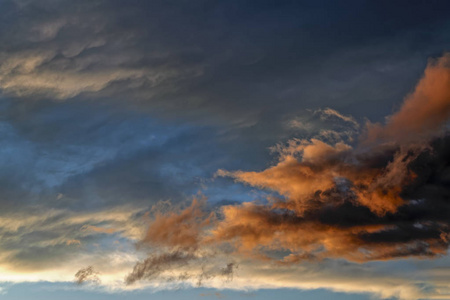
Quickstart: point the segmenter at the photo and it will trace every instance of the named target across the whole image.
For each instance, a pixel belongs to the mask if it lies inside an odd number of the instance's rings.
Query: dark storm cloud
[[[41,95],[52,98],[66,99],[82,94],[84,98],[114,98],[121,102],[133,103],[150,107],[150,111],[197,120],[227,120],[236,126],[248,126],[269,117],[279,119],[284,115],[304,108],[330,106],[349,112],[378,117],[389,112],[390,103],[397,101],[409,90],[428,56],[441,54],[449,46],[442,39],[449,25],[444,13],[446,3],[438,2],[433,5],[407,2],[395,3],[382,2],[375,5],[369,1],[354,1],[343,4],[327,1],[312,2],[238,1],[225,2],[215,1],[127,1],[126,5],[121,1],[71,2],[35,1],[5,2],[9,13],[2,17],[4,38],[1,86],[5,93],[25,97]],[[388,104],[383,112],[373,113],[373,108]],[[391,84],[394,77],[396,85]]]

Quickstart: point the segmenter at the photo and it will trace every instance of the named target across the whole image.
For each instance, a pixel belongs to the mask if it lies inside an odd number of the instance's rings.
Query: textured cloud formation
[[[400,110],[395,114],[389,118],[385,126],[369,124],[368,135],[368,140],[377,140],[377,139],[401,142],[406,140],[417,141],[422,137],[427,138],[431,135],[439,134],[442,129],[442,125],[450,118],[450,55],[448,53],[439,59],[430,61],[426,69],[423,77],[419,82],[411,95],[407,96]]]
[[[129,43],[137,40],[139,28],[119,28],[113,21],[121,12],[105,11],[105,2],[92,3],[88,1],[73,4],[68,1],[57,5],[51,1],[44,1],[7,1],[11,14],[17,16],[9,26],[21,39],[17,40],[7,33],[3,35],[8,41],[8,47],[0,47],[0,88],[4,93],[17,97],[47,97],[60,100],[74,97],[83,93],[97,93],[114,85],[121,91],[143,87],[155,89],[168,81],[172,83],[186,76],[196,76],[200,68],[186,66],[163,64],[159,62],[165,55],[157,49],[152,49],[146,54],[140,49],[129,47]],[[38,9],[42,14],[33,14]],[[138,62],[146,59],[145,65]]]
[[[0,247],[2,254],[0,258],[1,267],[17,273],[28,272],[45,272],[57,268],[65,267],[68,263],[72,264],[73,261],[85,261],[81,257],[86,256],[93,251],[92,247],[100,250],[115,240],[127,239],[131,241],[140,239],[143,221],[140,215],[142,208],[133,208],[124,206],[100,211],[80,212],[75,212],[67,210],[55,210],[49,211],[41,208],[0,215],[0,236],[2,240]],[[103,229],[108,227],[121,228],[115,232]],[[114,248],[119,248],[120,244]]]
[[[203,229],[210,224],[215,219],[213,214],[205,218],[202,207],[205,203],[205,199],[201,200],[194,199],[191,205],[179,214],[175,212],[168,212],[164,214],[161,212],[157,212],[155,218],[146,234],[143,243],[153,243],[161,246],[174,247],[179,247],[183,249],[189,249],[196,250],[198,247],[200,235]],[[174,229],[169,231],[168,229]]]
[[[13,94],[17,96],[43,95],[50,95],[55,98],[62,99],[73,97],[83,92],[97,92],[105,88],[112,83],[116,81],[143,79],[151,77],[150,72],[142,69],[128,69],[115,66],[105,70],[101,70],[94,72],[83,72],[83,68],[89,68],[89,63],[82,67],[60,71],[56,66],[63,64],[67,64],[67,58],[56,58],[57,53],[26,53],[2,54],[3,58],[0,67],[0,86],[6,93]]]
[[[0,282],[70,282],[89,271],[80,267],[94,266],[100,280],[99,290],[163,289],[185,285],[238,289],[269,288],[324,288],[348,292],[382,292],[381,297],[431,298],[448,290],[448,261],[444,258],[401,264],[395,257],[438,257],[448,246],[448,136],[438,134],[447,115],[445,95],[448,58],[431,61],[424,76],[401,110],[383,124],[359,125],[362,115],[376,121],[390,112],[392,102],[404,96],[425,67],[425,59],[449,48],[448,3],[373,1],[268,1],[64,0],[2,0],[0,9],[0,90]],[[145,212],[155,202],[169,199],[175,204],[200,190],[208,197],[207,203],[197,200],[184,210],[158,211],[146,232]],[[280,141],[289,141],[273,147],[278,159],[267,168],[270,147]],[[372,260],[390,259],[389,264]],[[412,116],[421,122],[410,122]]]
[[[360,110],[363,98],[366,112],[400,96],[422,67],[420,53],[426,57],[448,48],[448,42],[444,39],[448,26],[445,2],[429,7],[423,3],[408,4],[410,11],[401,4],[389,6],[390,15],[383,14],[391,22],[379,22],[380,8],[364,1],[353,1],[349,4],[331,2],[334,12],[347,11],[344,23],[341,14],[329,14],[327,6],[317,3],[306,4],[299,2],[281,3],[268,1],[263,4],[219,1],[180,2],[175,5],[166,1],[145,2],[134,0],[124,5],[122,1],[43,1],[5,0],[2,8],[9,12],[0,18],[1,29],[0,62],[0,91],[10,97],[29,100],[39,98],[64,100],[95,99],[119,100],[125,107],[131,103],[154,109],[169,115],[175,110],[177,118],[193,116],[211,121],[228,120],[239,126],[247,127],[267,117],[279,120],[287,113],[294,113],[311,106],[332,106],[345,109],[356,103]],[[430,32],[426,42],[417,43],[417,36],[424,32]],[[408,26],[397,24],[399,14]],[[419,17],[414,14],[420,11],[421,27],[415,22]],[[380,87],[375,93],[370,92],[375,84]],[[318,23],[315,14],[319,14],[324,22]],[[336,39],[344,31],[347,39]],[[348,22],[355,24],[350,32],[347,27]],[[393,77],[400,85],[392,86]]]
[[[275,148],[279,155],[279,161],[273,166],[258,172],[237,171],[233,172],[219,170],[217,175],[229,177],[251,186],[277,192],[260,203],[248,202],[237,205],[224,205],[214,220],[196,201],[189,207],[180,212],[157,216],[149,228],[144,243],[159,247],[179,248],[228,250],[235,254],[256,259],[275,261],[281,264],[321,260],[329,258],[341,258],[358,262],[413,257],[433,257],[445,254],[449,246],[450,225],[448,219],[449,212],[448,165],[450,161],[450,135],[441,132],[448,119],[446,114],[438,118],[428,111],[421,111],[410,116],[411,105],[419,109],[436,103],[439,110],[450,106],[450,91],[448,87],[448,76],[435,76],[435,72],[448,73],[447,55],[429,66],[413,93],[407,97],[399,112],[391,116],[385,126],[380,125],[376,144],[352,146],[343,142],[328,144],[318,139],[303,140],[295,139]],[[344,119],[342,115],[327,110],[327,114]],[[370,125],[368,129],[370,137],[374,129]],[[352,118],[346,120],[356,127]],[[418,121],[411,125],[405,120]],[[398,134],[400,139],[392,140]]]
[[[203,209],[206,203],[206,198],[194,199],[190,206],[180,211],[163,211],[156,205],[155,218],[152,222],[144,238],[139,245],[144,246],[151,246],[150,251],[150,256],[144,260],[136,264],[131,273],[126,277],[125,282],[128,284],[132,284],[139,280],[143,279],[152,280],[156,279],[168,281],[177,281],[196,280],[197,287],[201,285],[206,281],[219,277],[229,281],[233,278],[233,272],[236,267],[235,263],[231,262],[225,264],[215,259],[216,253],[214,249],[205,248],[203,242],[203,231],[207,228],[212,226],[216,220],[214,212],[206,216]]]
[[[214,253],[201,252],[177,249],[170,252],[149,255],[149,257],[135,265],[131,273],[126,276],[125,281],[126,285],[131,285],[140,280],[153,280],[157,282],[163,282],[172,283],[189,281],[197,286],[201,286],[209,283],[213,280],[222,279],[224,283],[232,280],[237,265],[234,262],[224,263],[219,260],[214,259]]]
[[[90,266],[79,270],[75,275],[75,282],[79,285],[80,285],[87,281],[95,283],[100,283],[100,280],[98,276],[99,273],[97,271],[96,272],[92,266]]]
[[[411,256],[431,256],[447,253],[450,225],[443,215],[449,214],[449,205],[445,199],[447,192],[445,171],[433,170],[433,174],[429,174],[432,165],[441,164],[445,167],[448,163],[448,134],[440,135],[449,117],[450,94],[448,54],[429,65],[413,93],[407,97],[399,112],[390,117],[386,126],[369,127],[369,137],[378,131],[377,143],[370,148],[362,146],[352,147],[343,143],[330,145],[318,140],[293,140],[287,146],[279,148],[280,158],[276,165],[260,172],[234,172],[218,171],[219,176],[230,176],[241,182],[257,187],[276,191],[284,199],[272,199],[270,204],[245,203],[241,206],[228,206],[223,208],[224,221],[219,223],[213,233],[215,240],[235,242],[237,248],[254,251],[262,248],[291,251],[283,260],[287,261],[328,257],[344,257],[351,260],[360,261]],[[424,189],[425,185],[434,185],[437,191],[427,194],[411,193],[411,190]]]

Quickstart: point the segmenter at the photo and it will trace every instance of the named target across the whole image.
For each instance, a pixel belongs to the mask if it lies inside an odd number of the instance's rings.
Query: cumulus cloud
[[[449,117],[447,110],[450,105],[450,94],[448,54],[427,66],[424,77],[418,84],[414,92],[408,96],[398,112],[389,117],[386,125],[368,125],[368,137],[377,134],[377,143],[368,148],[363,145],[354,147],[340,142],[330,145],[319,140],[292,140],[285,146],[278,146],[279,163],[260,172],[236,171],[232,172],[219,170],[218,175],[231,177],[238,181],[255,187],[273,190],[283,197],[265,204],[247,203],[240,206],[227,206],[223,208],[223,220],[212,233],[218,241],[231,241],[237,248],[264,253],[264,249],[288,250],[292,252],[281,260],[290,262],[298,260],[328,257],[341,257],[356,261],[394,259],[399,257],[416,256],[425,257],[445,254],[449,245],[448,236],[450,224],[441,217],[441,211],[449,212],[448,202],[444,201],[437,210],[433,209],[448,191],[440,183],[446,175],[440,174],[433,178],[426,171],[434,159],[448,165],[447,148],[449,136],[441,133]],[[424,185],[438,185],[436,193],[412,193],[411,190],[423,189]],[[354,121],[328,109],[325,115],[332,115],[349,122]],[[425,207],[429,207],[426,213],[418,215]]]
[[[217,175],[231,178],[251,186],[277,192],[263,201],[221,206],[217,218],[211,219],[210,213],[196,202],[180,212],[157,216],[151,224],[143,242],[156,246],[201,249],[217,249],[214,251],[230,251],[236,255],[264,261],[273,261],[281,265],[311,261],[321,261],[332,258],[358,262],[414,257],[428,258],[446,254],[449,246],[450,225],[446,217],[449,212],[447,177],[446,178],[450,138],[449,134],[438,134],[433,131],[442,129],[447,119],[443,117],[435,121],[433,114],[420,114],[418,122],[433,125],[416,127],[400,126],[409,135],[417,139],[381,140],[367,148],[364,142],[360,145],[350,145],[343,142],[329,144],[318,139],[295,139],[274,148],[279,156],[278,163],[264,170],[255,172],[218,170]],[[425,77],[397,113],[391,116],[381,132],[396,132],[391,127],[404,119],[412,101],[415,107],[422,107],[436,100],[441,108],[450,104],[450,91],[439,80],[447,81],[446,77],[434,77],[432,82],[443,89],[435,92],[439,95],[437,101],[434,94],[422,93],[424,83],[435,70],[436,64],[427,66]],[[325,110],[324,117],[332,116],[350,123],[356,128],[354,119],[343,116],[332,110]],[[444,56],[438,64],[439,73],[449,71],[443,63],[448,57]],[[369,132],[374,129],[369,125]]]
[[[416,141],[423,137],[424,138],[439,134],[443,128],[443,124],[447,122],[450,116],[450,54],[448,53],[442,57],[430,61],[425,71],[422,79],[420,80],[412,93],[406,97],[402,106],[398,112],[388,118],[387,124],[385,126],[378,124],[369,124],[367,135],[368,141],[378,140],[397,141]]]

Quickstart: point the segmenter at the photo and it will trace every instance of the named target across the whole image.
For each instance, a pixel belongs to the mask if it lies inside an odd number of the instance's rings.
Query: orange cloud
[[[157,212],[154,220],[149,227],[145,236],[143,242],[158,246],[179,247],[186,249],[196,249],[200,241],[203,229],[207,226],[210,225],[214,218],[213,214],[206,216],[205,215],[202,209],[205,199],[194,199],[190,206],[180,212],[171,212],[165,213],[161,212]]]
[[[278,207],[293,209],[299,216],[309,205],[310,201],[316,194],[336,187],[339,181],[348,180],[351,184],[347,187],[357,196],[357,201],[379,214],[395,211],[397,207],[403,203],[400,194],[402,185],[408,182],[412,175],[406,167],[417,155],[419,151],[415,149],[408,149],[408,151],[401,151],[396,154],[391,162],[381,168],[374,168],[363,165],[356,158],[351,147],[342,143],[332,146],[315,139],[309,140],[293,140],[284,148],[279,146],[280,160],[276,165],[260,172],[245,172],[241,171],[231,172],[219,170],[217,174],[234,178],[238,181],[260,188],[271,189],[286,197],[286,201],[278,203]]]
[[[377,140],[398,141],[405,141],[416,140],[433,135],[440,130],[442,125],[447,122],[450,115],[450,54],[446,53],[443,57],[430,62],[425,70],[424,75],[417,85],[413,93],[406,97],[400,110],[389,118],[387,124],[383,126],[379,124],[369,124],[367,136],[367,140],[372,142]]]
[[[277,192],[276,198],[272,196],[260,205],[252,202],[222,206],[217,218],[205,211],[204,203],[195,199],[185,210],[166,213],[157,213],[142,242],[172,249],[182,249],[191,255],[199,249],[212,249],[241,256],[267,260],[274,260],[281,264],[288,264],[306,260],[321,260],[327,258],[342,258],[352,261],[386,260],[404,257],[429,257],[445,254],[449,246],[450,225],[448,219],[448,171],[435,167],[443,164],[448,166],[450,149],[450,135],[440,136],[434,132],[441,132],[450,116],[450,54],[428,65],[423,77],[412,94],[407,97],[399,112],[390,117],[385,126],[369,124],[361,145],[353,147],[342,142],[328,144],[317,139],[293,139],[285,145],[278,145],[275,149],[279,156],[278,162],[264,170],[257,172],[219,170],[216,176],[231,177],[236,181],[258,188]]]
[[[245,172],[241,171],[231,172],[220,170],[217,172],[218,176],[227,176],[235,178],[238,181],[257,187],[270,189],[276,191],[282,195],[287,197],[297,204],[296,209],[300,214],[309,197],[318,190],[325,190],[331,188],[335,184],[334,179],[338,174],[340,166],[336,164],[341,158],[347,154],[351,147],[342,143],[331,146],[313,138],[311,141],[299,140],[294,140],[290,142],[288,147],[278,147],[278,151],[281,153],[280,160],[276,165],[261,172]],[[299,155],[303,157],[302,161],[297,160]]]

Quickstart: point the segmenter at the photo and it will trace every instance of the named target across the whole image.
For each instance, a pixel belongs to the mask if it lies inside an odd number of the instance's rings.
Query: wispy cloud
[[[99,273],[95,271],[93,267],[91,266],[84,268],[79,270],[75,275],[75,282],[79,285],[80,285],[86,282],[99,283],[100,283],[100,280],[98,276]]]

